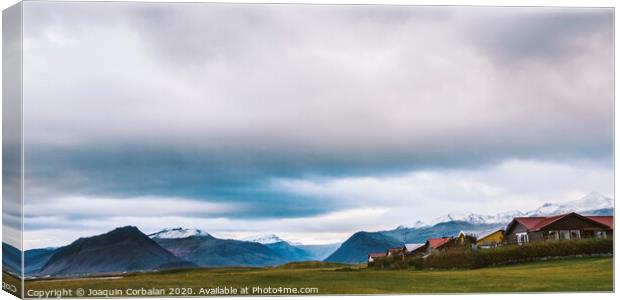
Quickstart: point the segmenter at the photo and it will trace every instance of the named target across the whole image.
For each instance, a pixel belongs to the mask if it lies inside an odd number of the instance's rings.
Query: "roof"
[[[385,257],[386,255],[386,253],[384,252],[380,252],[376,253],[369,253],[368,256],[371,257]]]
[[[545,217],[516,217],[513,222],[517,222],[521,224],[529,231],[538,231],[547,226],[570,215],[572,215],[578,218],[586,219],[607,227],[613,228],[613,216],[593,216],[585,217],[579,214],[572,212],[574,213],[569,213],[560,215]]]
[[[564,214],[560,215],[547,217],[539,222],[535,227],[530,230],[532,230],[536,231],[540,230],[544,227],[553,223],[571,214]]]
[[[405,244],[406,251],[411,252],[419,249],[423,247],[424,247],[425,244],[422,244],[418,243],[416,244]]]
[[[523,225],[526,229],[530,230],[536,227],[536,225],[547,218],[548,217],[517,217],[513,220]]]
[[[597,222],[603,224],[607,226],[611,229],[613,230],[614,228],[614,217],[612,216],[586,216],[586,218],[588,218]]]
[[[444,237],[442,238],[432,238],[427,240],[427,241],[432,248],[437,249],[443,246],[453,239],[449,237]]]
[[[397,253],[403,250],[403,247],[393,247],[395,248],[390,248],[386,251],[389,253]]]

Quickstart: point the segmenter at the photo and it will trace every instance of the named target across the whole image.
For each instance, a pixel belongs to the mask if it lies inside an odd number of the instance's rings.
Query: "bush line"
[[[518,245],[510,245],[489,249],[479,249],[467,247],[458,247],[431,254],[425,258],[420,256],[408,257],[397,256],[381,258],[368,267],[378,269],[471,269],[538,260],[550,258],[588,256],[609,254],[613,253],[613,239],[585,239],[580,240],[551,241]]]

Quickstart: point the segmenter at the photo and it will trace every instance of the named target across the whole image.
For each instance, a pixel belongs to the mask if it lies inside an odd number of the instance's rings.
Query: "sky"
[[[195,227],[222,238],[238,238],[271,232],[294,242],[317,244],[341,242],[358,230],[382,230],[429,220],[456,210],[490,214],[512,210],[532,210],[544,203],[574,200],[594,191],[613,197],[613,10],[581,8],[456,7],[303,5],[25,2],[24,7],[24,143],[25,147],[24,248],[64,245],[80,237],[103,233],[117,227],[134,224],[147,234],[171,226]]]

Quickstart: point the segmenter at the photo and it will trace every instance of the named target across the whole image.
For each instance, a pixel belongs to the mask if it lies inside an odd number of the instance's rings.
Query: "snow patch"
[[[270,234],[264,234],[247,237],[242,239],[244,241],[255,242],[263,244],[271,244],[280,242],[284,242],[286,241],[282,239],[276,235],[272,233],[268,233]]]
[[[200,229],[176,227],[177,228],[167,228],[155,233],[148,235],[152,238],[163,239],[174,239],[185,238],[195,236],[209,236],[209,234],[200,230]]]

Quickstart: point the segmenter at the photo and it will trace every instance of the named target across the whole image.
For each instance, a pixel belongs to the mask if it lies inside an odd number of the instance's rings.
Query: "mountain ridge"
[[[603,195],[597,192],[591,192],[580,198],[575,200],[557,203],[545,203],[533,210],[525,212],[518,210],[507,211],[494,214],[478,214],[471,212],[450,212],[449,214],[435,218],[428,223],[419,220],[412,226],[401,225],[396,228],[413,228],[430,227],[442,223],[457,221],[462,221],[474,224],[502,224],[510,222],[515,217],[540,216],[557,215],[572,212],[594,215],[613,214],[614,203],[612,198]]]

